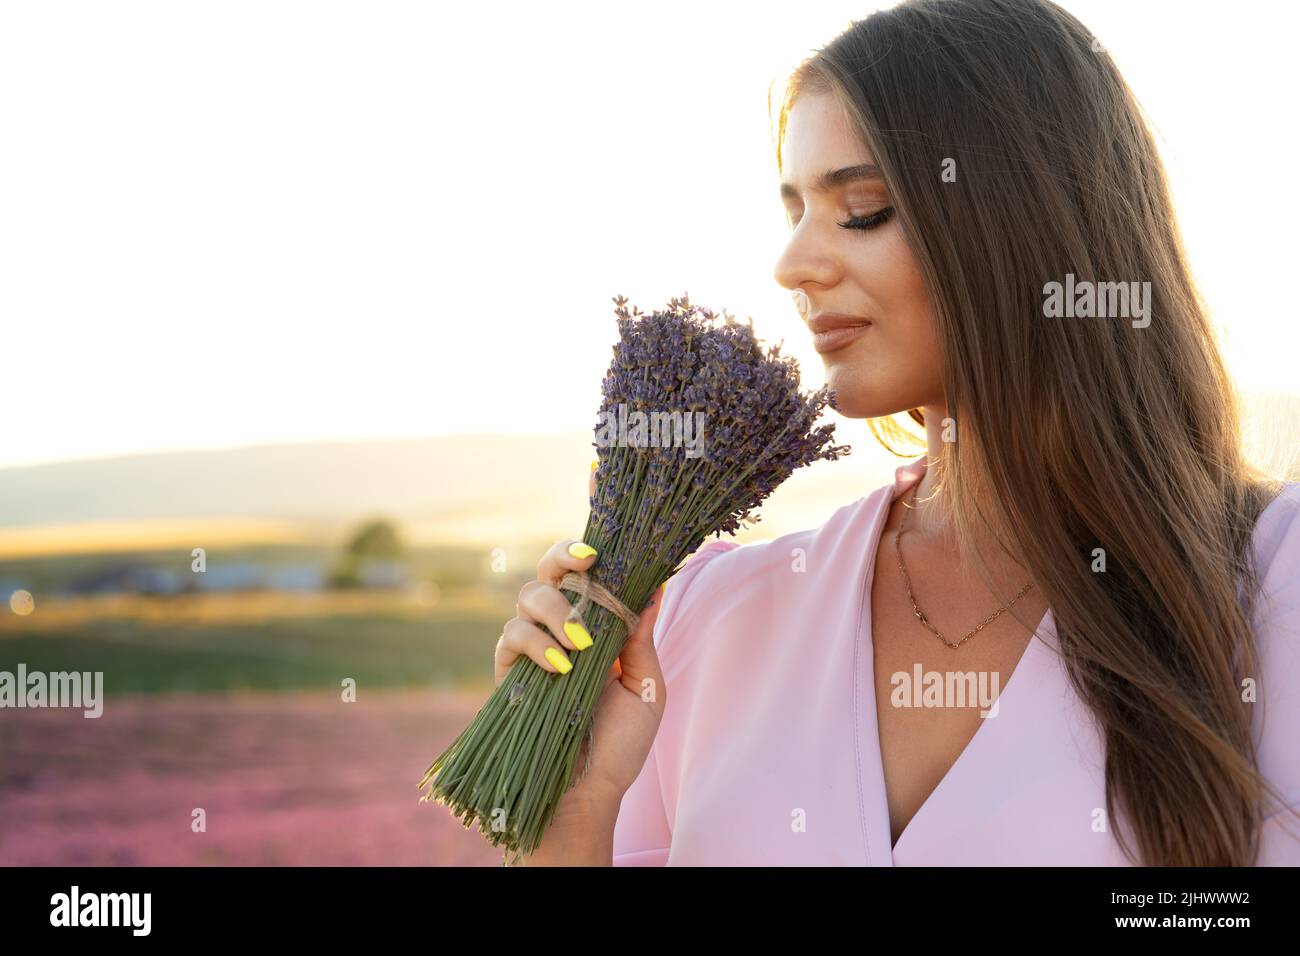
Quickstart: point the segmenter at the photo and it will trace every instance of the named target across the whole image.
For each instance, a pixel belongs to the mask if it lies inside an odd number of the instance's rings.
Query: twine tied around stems
[[[572,621],[579,619],[590,603],[595,603],[611,611],[626,624],[628,634],[634,633],[640,617],[620,601],[616,595],[591,578],[586,572],[570,571],[565,574],[558,585],[558,589],[571,591],[580,595],[580,600],[573,605],[566,620]]]

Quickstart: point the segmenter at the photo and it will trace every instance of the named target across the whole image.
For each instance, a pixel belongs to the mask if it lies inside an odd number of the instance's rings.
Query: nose
[[[793,231],[785,248],[775,264],[773,275],[779,285],[791,291],[796,307],[805,318],[811,306],[809,298],[809,287],[831,288],[839,281],[840,268],[836,255],[818,236],[809,217],[805,217]]]

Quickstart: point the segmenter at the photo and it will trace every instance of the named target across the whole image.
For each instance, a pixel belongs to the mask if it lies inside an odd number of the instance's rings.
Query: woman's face
[[[792,228],[791,237],[773,272],[778,283],[789,290],[801,289],[808,295],[808,311],[803,317],[814,333],[835,312],[868,323],[865,328],[813,338],[826,366],[826,380],[837,392],[835,408],[845,416],[859,418],[882,416],[918,407],[943,405],[938,339],[923,282],[870,150],[853,135],[848,119],[832,95],[807,93],[798,97],[789,114],[783,149],[782,197]]]

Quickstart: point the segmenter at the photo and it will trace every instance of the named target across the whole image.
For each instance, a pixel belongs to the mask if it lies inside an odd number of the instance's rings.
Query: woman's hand
[[[589,767],[564,796],[567,805],[600,810],[602,816],[616,809],[644,766],[662,718],[666,697],[663,676],[651,635],[663,594],[662,586],[640,613],[638,628],[627,638],[595,708]],[[568,674],[574,656],[592,646],[586,628],[566,621],[572,606],[556,586],[567,571],[587,571],[600,557],[588,546],[568,538],[553,545],[539,562],[536,579],[525,584],[518,594],[517,616],[506,623],[495,650],[495,680],[498,686],[521,653],[552,673]],[[587,765],[587,742],[578,756],[576,778]],[[590,491],[594,493],[595,477],[592,473]]]

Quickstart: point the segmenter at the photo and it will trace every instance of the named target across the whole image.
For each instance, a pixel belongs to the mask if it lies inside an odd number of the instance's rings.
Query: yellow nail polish
[[[568,553],[575,558],[585,558],[597,554],[596,550],[590,546],[584,543],[573,543],[568,548]]]
[[[545,656],[548,661],[559,670],[561,674],[566,674],[572,669],[572,665],[561,651],[555,648],[548,648],[545,652]]]
[[[594,642],[589,633],[583,625],[575,621],[566,621],[563,626],[566,634],[579,650],[584,650],[590,647]]]
[[[592,471],[596,470],[599,464],[599,460],[593,460],[591,463],[590,470]]]

